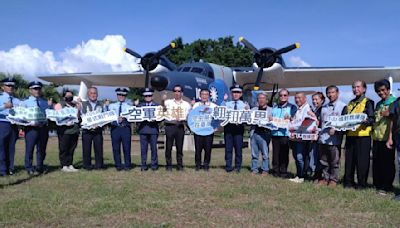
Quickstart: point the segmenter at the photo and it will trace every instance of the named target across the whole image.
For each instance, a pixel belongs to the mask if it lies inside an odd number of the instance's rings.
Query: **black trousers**
[[[355,186],[354,178],[355,170],[357,170],[357,181],[358,187],[363,188],[367,187],[367,181],[369,169],[370,162],[371,136],[365,136],[361,137],[348,136],[346,139],[345,164],[344,186]]]
[[[96,169],[100,169],[104,167],[103,160],[103,138],[102,131],[103,130],[100,129],[96,130],[84,130],[82,133],[82,141],[83,163],[83,168],[86,169],[92,169],[91,156],[92,142],[94,147],[95,163],[95,167]]]
[[[74,152],[77,146],[79,135],[80,134],[70,134],[58,133],[59,145],[59,157],[61,166],[69,166],[73,164],[73,158]]]
[[[289,138],[285,136],[272,136],[272,145],[273,149],[272,164],[272,171],[277,174],[283,174],[283,175],[287,174],[287,170],[289,162]]]
[[[172,147],[175,141],[176,151],[177,167],[183,167],[183,151],[184,131],[184,125],[174,125],[170,124],[172,125],[166,125],[165,129],[166,137],[166,147],[165,152],[166,164],[168,167],[172,166],[172,157],[171,153],[172,151]]]
[[[225,170],[229,172],[229,171],[233,170],[232,166],[233,154],[233,148],[235,151],[235,166],[234,168],[238,171],[240,171],[242,164],[242,160],[243,160],[242,156],[243,140],[244,129],[243,125],[229,124],[227,124],[224,128],[224,132],[225,152],[225,162],[226,160]]]
[[[210,163],[211,157],[211,153],[214,135],[214,134],[209,135],[205,136],[202,136],[194,134],[195,146],[195,163],[196,167],[200,167],[202,164],[202,151],[204,148],[204,164],[203,162],[204,167],[208,168]]]
[[[393,191],[393,183],[395,175],[395,148],[389,149],[386,146],[386,141],[379,141],[373,140],[373,152],[372,150],[373,157],[373,163],[372,167],[373,175],[373,183],[376,188],[382,190],[389,191]]]

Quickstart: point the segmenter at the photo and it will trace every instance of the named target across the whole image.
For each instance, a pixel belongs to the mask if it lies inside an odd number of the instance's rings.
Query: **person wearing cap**
[[[166,145],[165,151],[166,163],[166,167],[167,171],[172,171],[172,158],[171,153],[173,144],[175,143],[176,148],[177,170],[179,171],[183,171],[183,146],[185,131],[186,118],[191,108],[191,106],[188,102],[183,100],[183,87],[180,85],[175,85],[173,89],[174,95],[174,99],[168,99],[163,101],[163,105],[168,113],[173,113],[179,109],[185,115],[179,119],[173,120],[166,120],[165,123]]]
[[[242,162],[242,151],[243,143],[244,125],[241,125],[229,123],[224,128],[225,153],[225,158],[226,164],[225,168],[226,172],[230,172],[234,170],[239,173],[241,168]],[[233,100],[231,101],[224,102],[220,105],[226,106],[229,109],[236,110],[240,110],[249,109],[249,105],[241,100],[243,89],[240,85],[236,84],[229,88],[231,90]],[[233,147],[235,150],[235,168],[232,167]]]
[[[95,169],[104,169],[103,150],[103,127],[98,127],[93,129],[82,129],[82,147],[83,169],[84,169],[89,171],[93,169],[91,160],[92,160],[91,154],[92,142],[94,147],[95,163]],[[90,87],[88,90],[88,101],[83,101],[81,107],[82,105],[81,113],[85,114],[92,111],[103,112],[104,108],[103,102],[98,100],[98,91],[96,87]]]
[[[74,123],[73,125],[67,125],[57,126],[57,132],[59,143],[59,156],[60,164],[62,168],[61,171],[66,172],[77,172],[78,170],[73,165],[73,158],[74,152],[77,146],[80,132],[80,127],[79,123]],[[67,89],[62,93],[63,97],[60,103],[56,104],[54,107],[55,110],[60,110],[63,108],[75,108],[80,111],[80,104],[73,101],[73,92]],[[80,116],[80,112],[78,112],[78,119]]]
[[[115,168],[119,171],[123,170],[129,170],[132,168],[131,157],[131,128],[130,124],[127,119],[121,116],[121,114],[127,112],[130,106],[126,100],[128,94],[128,90],[125,88],[117,88],[115,91],[117,95],[117,102],[111,104],[106,108],[109,110],[113,110],[117,113],[118,117],[118,121],[111,122],[111,135],[113,156],[115,164]],[[124,159],[124,164],[122,164],[121,159],[121,144],[122,144]]]
[[[196,171],[198,171],[202,168],[206,171],[210,170],[209,169],[210,162],[211,158],[211,153],[214,135],[214,133],[213,133],[209,135],[200,135],[194,134],[195,148],[195,166]],[[208,89],[201,89],[200,94],[200,98],[201,100],[195,103],[194,102],[193,109],[194,109],[198,107],[207,107],[213,110],[216,106],[214,103],[209,101],[209,99],[210,93]],[[204,148],[204,161],[202,165],[202,151]]]
[[[274,175],[285,178],[287,177],[287,170],[289,162],[289,133],[287,128],[279,128],[279,129],[271,131],[272,137],[272,173]],[[295,105],[288,102],[289,95],[289,91],[284,88],[278,92],[279,98],[278,103],[273,105],[272,110],[271,118],[284,119],[288,119],[293,118],[298,108]]]
[[[25,127],[25,168],[29,175],[33,175],[35,171],[39,174],[45,173],[44,161],[46,156],[46,150],[48,138],[48,126],[46,122],[33,126],[29,126]],[[42,98],[42,83],[38,81],[33,81],[28,84],[30,96],[22,102],[22,106],[28,107],[38,107],[42,113],[45,113],[47,108],[48,109],[52,108],[52,101]],[[36,169],[32,166],[34,150],[36,146],[37,149],[36,154],[36,160],[37,164]]]
[[[18,129],[17,125],[11,124],[7,117],[9,114],[11,109],[20,103],[20,100],[14,97],[15,87],[15,82],[13,78],[6,78],[2,80],[2,88],[3,92],[0,96],[0,176],[5,176],[6,174],[13,175],[14,173],[14,168],[15,146],[16,142],[18,138]]]
[[[140,136],[141,158],[141,171],[148,171],[147,160],[147,153],[149,144],[150,144],[151,154],[151,169],[154,171],[158,169],[158,160],[157,147],[157,143],[159,132],[158,122],[152,121],[154,122],[144,121],[139,123],[138,132]],[[153,96],[154,90],[150,88],[145,88],[142,93],[144,98],[144,102],[139,103],[137,107],[158,106],[158,104],[153,101]]]

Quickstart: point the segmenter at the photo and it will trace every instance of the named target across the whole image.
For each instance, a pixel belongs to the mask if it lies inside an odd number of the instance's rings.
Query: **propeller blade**
[[[142,58],[141,55],[132,50],[128,48],[124,48],[124,51],[129,54],[137,58]]]
[[[263,67],[259,67],[259,71],[257,75],[257,78],[255,84],[253,88],[255,90],[259,90],[260,88],[260,83],[263,73]]]
[[[246,47],[252,51],[253,53],[257,53],[260,54],[259,50],[257,48],[244,38],[242,37],[239,38],[239,42],[240,42]]]
[[[273,53],[274,56],[280,55],[284,53],[286,53],[300,47],[300,44],[299,43],[295,43],[295,44],[290,45],[286,47],[282,48],[278,50]]]
[[[162,55],[164,54],[171,49],[172,49],[176,48],[176,44],[173,42],[170,43],[170,44],[157,52],[154,56],[154,58],[158,58]]]
[[[145,72],[145,88],[149,88],[149,82],[150,80],[149,76],[149,72],[147,69]]]

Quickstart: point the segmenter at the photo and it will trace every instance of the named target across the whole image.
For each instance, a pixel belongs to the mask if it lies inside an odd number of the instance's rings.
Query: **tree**
[[[133,102],[135,102],[137,100],[141,101],[143,100],[142,97],[141,93],[142,89],[138,88],[129,88],[129,91],[127,97],[129,99]]]
[[[198,61],[201,59],[205,61],[221,65],[233,67],[236,66],[243,67],[247,66],[251,66],[252,62],[253,55],[250,50],[245,48],[237,42],[236,45],[233,41],[233,36],[226,37],[222,37],[215,40],[209,39],[201,39],[197,40],[192,43],[188,44],[184,44],[181,37],[176,38],[173,42],[176,42],[177,48],[173,49],[168,52],[166,56],[173,62],[178,65],[186,62],[193,61]]]

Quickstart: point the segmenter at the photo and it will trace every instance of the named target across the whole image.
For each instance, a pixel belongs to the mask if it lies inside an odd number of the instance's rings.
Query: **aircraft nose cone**
[[[151,81],[150,82],[152,87],[157,90],[160,91],[164,91],[168,84],[168,81],[166,77],[161,75],[155,75],[151,77]]]

